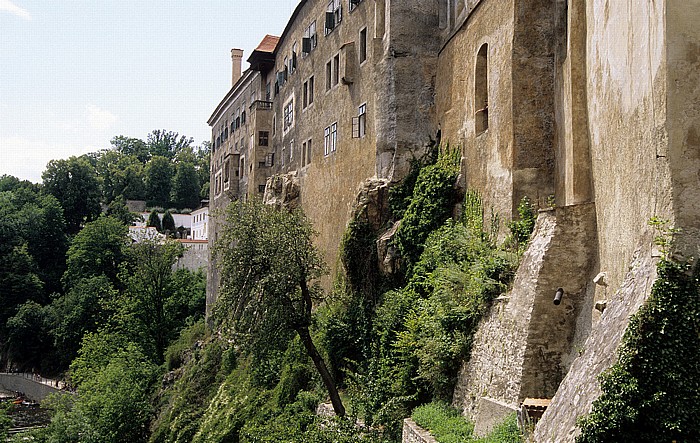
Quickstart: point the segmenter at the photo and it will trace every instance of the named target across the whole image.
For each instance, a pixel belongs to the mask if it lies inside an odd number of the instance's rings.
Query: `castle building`
[[[208,122],[212,128],[211,212],[233,199],[265,194],[266,200],[289,189],[319,232],[318,245],[330,265],[336,263],[339,244],[360,188],[368,179],[393,184],[405,177],[411,160],[437,141],[462,148],[462,185],[479,191],[502,220],[511,220],[522,197],[527,196],[542,210],[529,250],[525,254],[512,291],[493,306],[476,335],[472,356],[462,369],[453,400],[483,430],[530,398],[552,399],[534,433],[536,441],[574,441],[576,417],[586,413],[600,392],[596,376],[611,364],[628,320],[648,296],[658,255],[648,221],[655,216],[682,230],[678,237],[678,255],[696,255],[700,241],[700,35],[700,0],[433,0],[301,0],[280,37],[267,36],[249,58],[250,66],[239,79],[241,54],[234,49],[234,84]],[[215,267],[210,268],[208,310],[218,284]],[[208,237],[215,242],[218,225],[213,217]],[[551,302],[559,288],[564,294],[559,305]]]

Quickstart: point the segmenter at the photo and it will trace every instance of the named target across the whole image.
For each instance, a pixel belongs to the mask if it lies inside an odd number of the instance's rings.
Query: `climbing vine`
[[[594,402],[592,413],[578,421],[582,431],[576,443],[623,442],[697,441],[700,430],[700,362],[700,302],[698,265],[684,264],[662,259],[658,266],[658,276],[648,300],[631,319],[620,346],[618,362],[600,376],[602,395]]]

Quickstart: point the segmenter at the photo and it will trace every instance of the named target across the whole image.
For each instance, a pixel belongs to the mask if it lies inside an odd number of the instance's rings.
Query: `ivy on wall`
[[[658,266],[658,278],[646,303],[631,319],[620,346],[618,362],[600,376],[602,395],[594,402],[592,413],[578,420],[583,433],[575,439],[577,443],[618,442],[695,442],[700,434],[700,319],[699,266],[663,259]]]

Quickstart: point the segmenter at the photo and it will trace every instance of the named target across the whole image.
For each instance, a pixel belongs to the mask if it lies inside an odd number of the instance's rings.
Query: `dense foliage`
[[[610,441],[623,442],[695,441],[700,433],[700,423],[697,419],[700,406],[700,342],[697,335],[700,330],[700,294],[699,267],[678,263],[665,259],[658,264],[658,276],[648,300],[631,319],[618,352],[618,362],[600,376],[602,395],[594,402],[592,413],[580,420],[581,435],[576,439],[577,443],[606,442]]]

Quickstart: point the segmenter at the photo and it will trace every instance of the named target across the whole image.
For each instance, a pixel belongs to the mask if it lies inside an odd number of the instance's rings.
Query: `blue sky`
[[[154,129],[172,130],[194,138],[197,144],[211,137],[206,120],[231,86],[231,68],[230,49],[236,47],[244,50],[244,61],[266,34],[279,35],[299,0],[0,0],[0,175],[8,174],[39,183],[47,161],[86,153],[109,147],[109,140],[116,135],[144,138]]]

